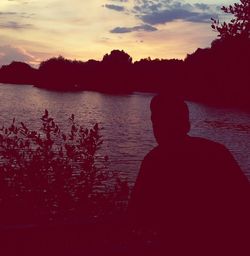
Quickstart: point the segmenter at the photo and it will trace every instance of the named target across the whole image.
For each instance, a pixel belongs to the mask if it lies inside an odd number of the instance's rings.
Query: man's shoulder
[[[201,151],[205,150],[206,151],[210,151],[214,152],[221,151],[227,152],[228,150],[224,145],[218,142],[213,141],[202,137],[188,136],[186,141],[187,142],[182,144],[182,146],[173,148],[173,151],[179,150],[182,151],[182,150]],[[172,151],[167,147],[161,147],[158,145],[148,152],[146,156],[145,155],[144,160],[154,159],[162,155],[164,155]]]
[[[197,137],[191,137],[190,140],[190,146],[189,148],[198,161],[206,163],[209,167],[214,166],[214,169],[218,175],[218,169],[222,173],[223,170],[226,170],[228,173],[230,169],[239,172],[240,168],[238,164],[234,158],[232,154],[227,147],[222,144],[208,139]]]
[[[147,153],[143,160],[143,162],[146,162],[151,161],[158,158],[161,153],[161,151],[159,147],[160,146],[157,146],[155,147]]]
[[[181,158],[183,156],[192,158],[194,156],[198,158],[200,157],[205,159],[210,158],[222,158],[226,157],[227,158],[231,157],[231,154],[227,148],[222,144],[205,138],[188,136],[186,142],[182,144],[177,147],[170,148],[161,146],[161,148],[159,145],[155,147],[144,157],[143,162],[144,164],[148,164],[153,163],[164,161],[169,157],[175,157],[177,156]]]
[[[228,151],[226,147],[222,144],[218,142],[213,141],[205,138],[199,137],[193,137],[189,136],[189,143],[191,147],[196,149],[199,150],[205,149],[211,151]]]

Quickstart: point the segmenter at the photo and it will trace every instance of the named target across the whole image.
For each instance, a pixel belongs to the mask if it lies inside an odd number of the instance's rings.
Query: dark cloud
[[[6,16],[13,15],[17,15],[17,13],[15,12],[0,12],[0,16],[5,16],[8,15]]]
[[[198,23],[204,23],[211,22],[211,17],[217,17],[218,10],[216,5],[213,5],[201,3],[197,3],[193,4],[187,3],[181,0],[134,0],[134,5],[131,9],[127,9],[120,5],[110,4],[106,4],[105,7],[111,9],[118,11],[125,11],[129,14],[134,16],[142,21],[142,25],[131,27],[124,26],[116,27],[109,32],[114,33],[128,33],[136,31],[146,31],[150,32],[158,30],[154,25],[164,24],[171,21],[180,20]],[[115,2],[128,2],[125,0],[109,0]]]
[[[0,10],[0,18],[3,17],[8,16],[13,17],[13,16],[17,17],[26,18],[31,18],[35,15],[34,13],[20,12],[1,12]]]
[[[112,10],[119,11],[124,11],[125,9],[123,6],[111,4],[105,4],[104,7],[105,7]]]
[[[140,25],[132,27],[117,27],[110,31],[112,33],[128,33],[138,31],[143,31],[152,32],[157,30],[156,28],[147,24],[143,24],[141,25]]]
[[[24,29],[28,29],[32,28],[32,25],[30,24],[22,24],[14,21],[10,21],[8,22],[0,23],[0,28],[10,29],[19,30]]]
[[[162,5],[161,3],[155,3],[157,4],[147,5],[144,4],[143,6],[137,5],[134,6],[135,13],[136,12],[147,13],[152,11],[156,11],[161,10],[159,9],[163,6]]]
[[[210,10],[210,6],[207,4],[201,3],[197,3],[193,5],[199,9],[204,10],[202,11]]]
[[[166,0],[165,1],[161,0],[135,0],[135,6],[133,7],[133,11],[137,17],[146,23],[153,25],[162,24],[176,20],[184,20],[194,22],[210,22],[210,18],[216,16],[216,8],[214,8],[210,5],[201,3],[191,4],[180,1]]]
[[[140,18],[143,22],[151,24],[151,25],[162,24],[176,20],[180,19],[183,20],[195,22],[210,22],[210,18],[212,17],[212,14],[195,12],[190,11],[183,9],[172,9],[170,10],[165,10],[158,12],[153,12],[149,14],[143,15],[140,16]]]
[[[114,33],[129,33],[133,31],[133,28],[125,27],[117,27],[113,29],[109,32]]]
[[[159,11],[165,4],[169,2],[169,1],[165,0],[167,1],[154,0],[150,1],[144,0],[135,0],[135,4],[133,10],[134,8],[134,12],[140,12],[142,14],[146,14],[153,11]]]

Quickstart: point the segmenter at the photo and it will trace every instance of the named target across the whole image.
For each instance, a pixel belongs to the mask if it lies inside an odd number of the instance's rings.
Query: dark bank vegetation
[[[218,34],[218,38],[213,41],[210,47],[203,49],[197,49],[193,54],[188,54],[184,60],[170,59],[172,60],[146,58],[139,61],[132,62],[132,58],[128,54],[123,51],[117,50],[113,50],[110,54],[106,54],[101,61],[91,60],[86,61],[86,62],[66,59],[61,56],[50,59],[42,62],[37,70],[24,63],[14,62],[7,66],[3,66],[0,70],[0,82],[6,83],[31,84],[38,87],[56,90],[72,91],[79,90],[93,90],[112,93],[129,93],[134,91],[149,92],[158,92],[163,91],[167,93],[175,93],[184,97],[185,99],[218,104],[229,104],[247,107],[250,107],[250,96],[249,92],[250,88],[249,76],[250,56],[250,14],[250,0],[241,0],[240,2],[228,7],[221,7],[222,11],[233,16],[231,21],[222,23],[212,18],[212,29]]]
[[[87,221],[94,218],[99,219],[105,216],[114,215],[118,212],[124,210],[128,197],[129,190],[126,181],[122,181],[119,177],[118,173],[110,170],[109,165],[108,156],[99,156],[98,151],[103,141],[100,134],[100,129],[97,123],[90,129],[85,128],[77,124],[73,114],[68,121],[69,132],[63,132],[46,110],[41,119],[41,130],[30,130],[23,122],[19,123],[14,118],[9,127],[1,127],[0,132],[0,224],[29,223],[35,223],[57,221],[64,221],[75,219]]]
[[[211,47],[206,49],[198,49],[192,54],[187,56],[185,62],[189,76],[189,87],[184,94],[190,98],[196,100],[220,103],[235,104],[241,106],[250,106],[250,82],[249,78],[250,54],[250,0],[240,0],[240,2],[228,7],[223,6],[221,9],[224,13],[230,14],[234,17],[228,22],[219,23],[221,22],[212,18],[212,29],[218,33],[218,39],[216,39],[211,43]],[[192,76],[196,76],[196,78],[192,78]]]

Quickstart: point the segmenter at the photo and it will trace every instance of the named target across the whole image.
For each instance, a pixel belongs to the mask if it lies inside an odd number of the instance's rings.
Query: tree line
[[[25,63],[17,62],[12,62],[10,65],[4,66],[0,69],[0,83],[30,84],[42,88],[67,91],[90,90],[112,93],[130,93],[135,91],[146,92],[162,92],[178,94],[186,99],[219,104],[235,104],[250,107],[250,97],[249,92],[250,88],[249,75],[248,71],[250,62],[250,0],[241,0],[240,2],[228,7],[222,7],[222,10],[233,15],[233,19],[229,22],[220,23],[218,20],[212,19],[212,29],[218,32],[218,38],[213,41],[210,47],[203,49],[198,48],[195,52],[188,54],[184,60],[172,59],[154,59],[148,58],[133,62],[131,56],[122,50],[113,50],[110,54],[106,54],[101,61],[93,60],[89,60],[85,62],[81,61],[65,59],[63,56],[54,57],[40,63],[39,69],[34,69]]]

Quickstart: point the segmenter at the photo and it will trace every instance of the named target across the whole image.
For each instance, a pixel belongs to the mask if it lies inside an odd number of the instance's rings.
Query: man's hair
[[[185,135],[190,131],[189,112],[187,104],[181,98],[170,96],[160,94],[155,96],[152,98],[150,106],[151,110],[151,120],[153,124],[153,127],[163,127],[168,124],[169,129],[172,129],[172,132],[176,133],[180,136]],[[165,136],[165,135],[161,133],[165,131],[161,130],[159,134],[159,130],[154,129],[155,136],[159,138],[160,133]]]
[[[150,107],[152,114],[158,113],[163,115],[170,116],[168,115],[175,116],[179,119],[179,118],[183,120],[184,119],[189,122],[189,112],[188,107],[184,100],[178,97],[172,96],[168,96],[163,94],[159,94],[155,96],[154,96],[151,101]]]

